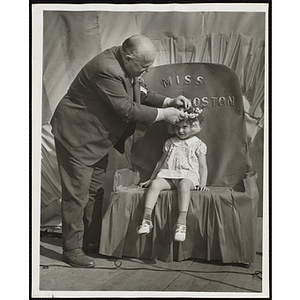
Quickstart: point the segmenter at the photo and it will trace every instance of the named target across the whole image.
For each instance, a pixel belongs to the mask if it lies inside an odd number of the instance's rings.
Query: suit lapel
[[[136,103],[140,104],[140,86],[138,82],[137,78],[134,78],[133,86],[134,100]]]

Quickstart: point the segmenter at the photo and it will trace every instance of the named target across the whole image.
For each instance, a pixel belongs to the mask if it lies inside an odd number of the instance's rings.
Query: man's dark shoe
[[[90,257],[86,256],[86,255],[82,249],[72,249],[74,250],[64,251],[63,252],[63,261],[69,263],[71,266],[79,268],[91,268],[95,266],[95,264],[93,260]]]

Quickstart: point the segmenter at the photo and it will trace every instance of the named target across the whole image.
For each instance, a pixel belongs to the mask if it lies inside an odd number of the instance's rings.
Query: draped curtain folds
[[[59,175],[57,170],[53,138],[50,132],[49,121],[56,106],[83,65],[98,53],[112,46],[119,45],[128,37],[134,34],[143,34],[148,36],[156,46],[157,54],[154,66],[188,62],[202,62],[224,64],[236,72],[240,81],[246,104],[245,108],[248,115],[248,135],[252,141],[259,129],[263,127],[264,79],[264,53],[265,49],[264,30],[264,13],[220,12],[124,12],[102,11],[45,11],[43,17],[43,82],[42,105],[42,181],[41,193],[42,205],[46,205],[60,197]],[[111,168],[128,165],[127,158],[113,153],[110,157],[115,157],[118,161],[111,161]]]
[[[176,63],[193,62],[202,62],[223,64],[234,70],[239,77],[243,93],[249,102],[249,114],[256,118],[263,117],[262,107],[264,91],[264,13],[211,13],[191,12],[187,13],[179,12],[138,12],[134,13],[124,12],[80,12],[48,11],[44,13],[43,68],[43,82],[45,89],[43,96],[44,105],[50,107],[53,112],[58,102],[65,93],[69,85],[83,65],[98,53],[112,46],[119,45],[129,36],[138,33],[147,35],[155,44],[157,51],[157,56],[154,66]],[[46,112],[43,116],[43,124],[47,123],[52,116]],[[120,26],[116,26],[115,22],[118,18]]]
[[[61,196],[61,189],[59,177],[59,173],[57,164],[54,141],[52,135],[50,131],[50,126],[45,125],[42,129],[42,152],[41,175],[41,203],[42,207],[49,205],[53,201],[58,200]]]
[[[216,33],[213,34],[195,37],[187,37],[181,36],[164,38],[156,42],[158,50],[156,65],[168,64],[166,62],[174,63],[197,62],[222,64],[227,66],[234,70],[238,76],[242,89],[243,94],[249,102],[248,113],[255,118],[263,118],[264,86],[264,42],[241,34],[229,33],[230,34]],[[198,38],[202,43],[195,42]]]

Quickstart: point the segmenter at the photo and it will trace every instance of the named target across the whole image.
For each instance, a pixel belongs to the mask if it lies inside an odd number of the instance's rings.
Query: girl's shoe
[[[186,237],[186,226],[182,224],[177,224],[175,232],[174,240],[178,242],[182,242],[185,241]]]
[[[138,234],[142,235],[146,235],[150,233],[150,232],[153,227],[152,221],[150,220],[145,220],[145,218],[142,222],[142,223],[138,228]]]

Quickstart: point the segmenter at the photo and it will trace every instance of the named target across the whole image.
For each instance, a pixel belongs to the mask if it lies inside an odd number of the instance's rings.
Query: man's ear
[[[128,63],[132,58],[129,54],[126,55],[125,54],[125,59]]]

